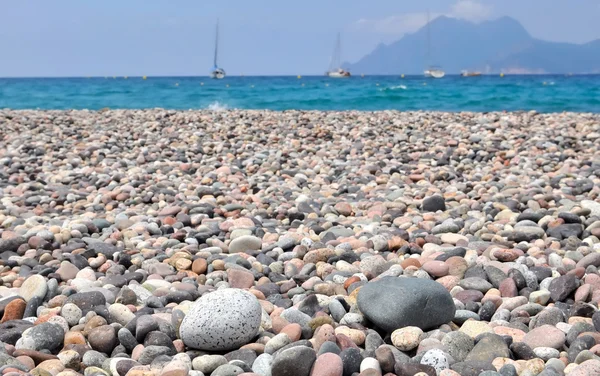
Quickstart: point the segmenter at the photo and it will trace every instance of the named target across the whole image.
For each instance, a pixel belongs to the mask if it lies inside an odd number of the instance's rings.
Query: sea
[[[336,111],[347,110],[427,110],[456,112],[465,111],[487,112],[491,111],[586,112],[600,113],[600,75],[487,75],[479,77],[463,77],[449,75],[439,80],[421,76],[355,76],[343,79],[334,79],[321,76],[273,76],[257,77],[231,76],[221,80],[212,80],[206,77],[127,77],[57,78],[0,78],[0,108],[21,109],[137,109],[154,108],[177,109],[207,109],[218,110],[231,109],[314,110]]]

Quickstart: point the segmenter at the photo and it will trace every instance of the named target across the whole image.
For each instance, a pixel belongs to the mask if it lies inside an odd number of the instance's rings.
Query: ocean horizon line
[[[0,76],[1,80],[20,79],[112,79],[123,79],[180,78],[202,78],[211,79],[210,75],[94,75],[90,76]],[[501,75],[513,77],[534,77],[557,76],[563,76],[567,77],[572,76],[582,77],[589,76],[600,76],[600,73],[506,73],[498,72],[496,73],[481,73],[481,76],[488,77],[493,77]],[[284,78],[329,78],[323,74],[305,74],[265,75],[260,75],[228,74],[227,78]],[[418,77],[425,78],[422,73],[392,74],[364,74],[353,74],[350,78],[379,77],[389,77],[412,78]],[[446,73],[446,77],[452,77],[461,76],[461,73]],[[477,77],[467,77],[472,79]]]

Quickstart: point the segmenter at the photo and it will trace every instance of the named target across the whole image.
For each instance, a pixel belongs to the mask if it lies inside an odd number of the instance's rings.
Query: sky
[[[583,43],[600,38],[600,0],[305,0],[301,1],[279,0],[91,0],[0,0],[0,77],[109,76],[188,76],[207,75],[212,65],[216,19],[220,18],[221,28],[219,64],[231,75],[270,75],[323,74],[329,63],[337,32],[342,33],[342,61],[354,62],[373,50],[380,43],[389,43],[399,39],[406,33],[414,32],[425,24],[427,9],[432,16],[444,15],[476,22],[507,16],[517,19],[536,38],[554,41]]]

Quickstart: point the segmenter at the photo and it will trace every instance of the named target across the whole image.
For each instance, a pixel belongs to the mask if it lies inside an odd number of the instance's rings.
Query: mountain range
[[[370,53],[355,63],[346,63],[342,66],[355,74],[421,74],[428,65],[439,65],[448,73],[458,73],[463,70],[476,70],[486,73],[521,73],[525,74],[546,73],[600,73],[600,39],[584,44],[565,43],[545,41],[533,38],[518,21],[509,17],[505,17],[476,24],[468,21],[444,16],[440,16],[429,23],[430,33],[430,51],[427,46],[427,25],[414,33],[405,35],[399,40],[390,44],[380,44]]]

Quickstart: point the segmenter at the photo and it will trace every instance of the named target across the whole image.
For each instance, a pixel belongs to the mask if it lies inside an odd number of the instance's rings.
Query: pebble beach
[[[104,110],[0,110],[0,371],[1,375],[72,376],[426,376],[583,376],[600,374],[600,114],[576,113],[496,112],[488,113],[222,110]]]

